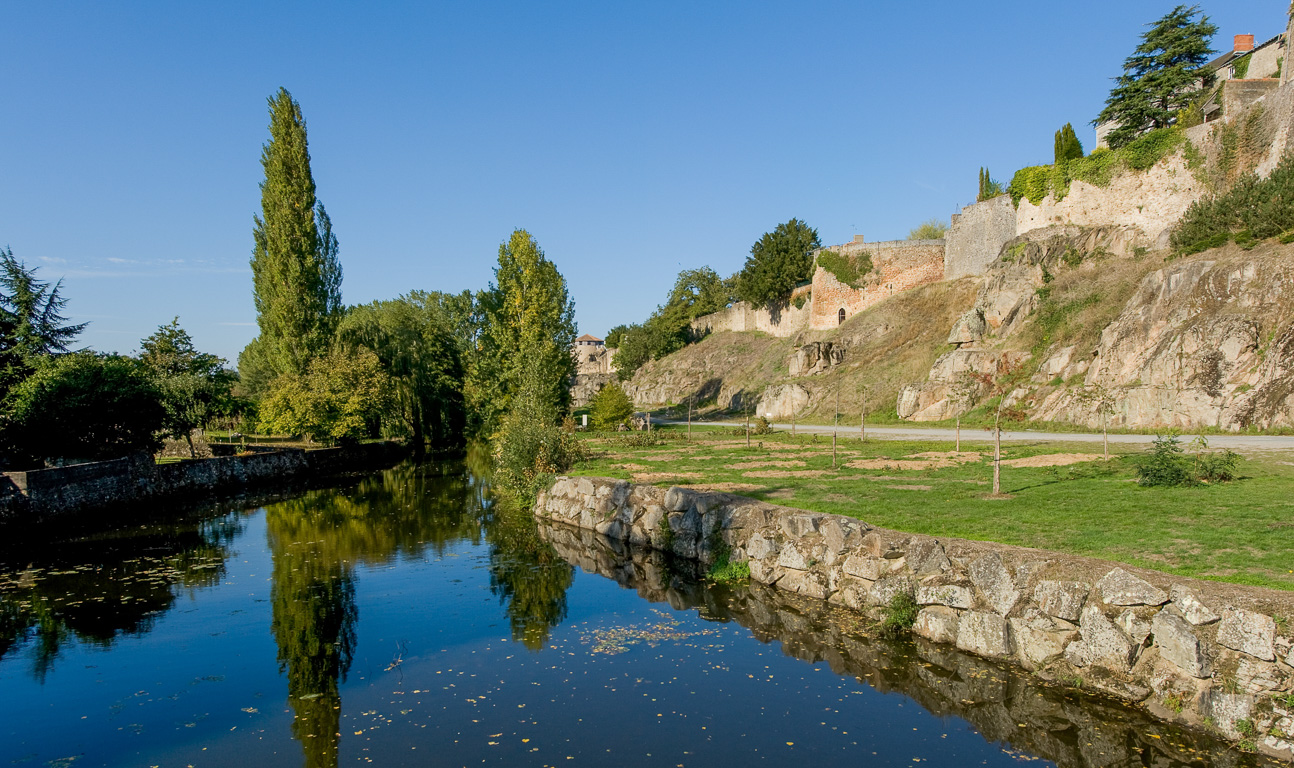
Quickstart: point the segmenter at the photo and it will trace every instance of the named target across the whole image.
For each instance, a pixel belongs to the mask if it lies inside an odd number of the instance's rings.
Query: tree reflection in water
[[[527,511],[495,505],[489,496],[488,456],[478,447],[462,463],[405,465],[362,480],[352,487],[310,492],[265,508],[268,537],[273,560],[272,625],[281,669],[287,672],[289,700],[296,716],[292,731],[304,748],[307,766],[336,766],[341,704],[338,684],[346,679],[356,642],[355,566],[385,564],[398,557],[422,558],[428,550],[440,556],[454,541],[480,542],[483,536],[490,545],[490,587],[504,605],[515,638],[533,650],[543,646],[550,630],[566,616],[565,592],[573,580],[573,568],[537,535],[534,519]]]
[[[219,584],[223,576],[230,543],[242,529],[241,513],[220,513],[213,517],[208,509],[201,518],[137,523],[126,529],[40,543],[25,539],[22,547],[0,553],[0,658],[24,648],[31,648],[32,674],[43,683],[65,644],[73,640],[106,649],[119,637],[146,634],[158,616],[171,608],[180,593]]]

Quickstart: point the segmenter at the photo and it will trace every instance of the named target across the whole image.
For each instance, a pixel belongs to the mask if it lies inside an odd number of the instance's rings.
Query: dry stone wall
[[[536,501],[535,516],[708,564],[726,547],[735,560],[749,562],[752,581],[861,612],[880,612],[896,595],[909,594],[921,607],[913,630],[921,637],[983,657],[1012,663],[1046,679],[1070,681],[1139,704],[1158,717],[1198,726],[1209,723],[1232,741],[1250,737],[1259,750],[1277,757],[1294,758],[1294,714],[1284,702],[1294,683],[1294,650],[1288,617],[1294,616],[1294,596],[1278,591],[1198,581],[1088,558],[982,542],[908,534],[877,528],[860,520],[781,507],[733,495],[639,485],[609,478],[561,477]]]
[[[789,303],[783,307],[767,307],[755,308],[746,302],[737,302],[724,310],[699,317],[690,322],[693,336],[698,337],[725,331],[741,332],[760,331],[779,338],[790,337],[808,327],[811,305],[809,297],[810,286],[802,286],[792,293]],[[795,306],[798,300],[802,306]]]

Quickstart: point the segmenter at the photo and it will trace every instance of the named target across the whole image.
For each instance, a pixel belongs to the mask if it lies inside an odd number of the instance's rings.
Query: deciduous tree
[[[480,330],[465,391],[468,407],[477,429],[486,435],[494,434],[524,383],[532,387],[540,409],[556,418],[569,409],[569,384],[575,373],[575,362],[571,350],[576,334],[573,300],[569,296],[564,278],[528,232],[518,229],[500,246],[494,282],[477,296],[477,316]]]
[[[327,351],[341,307],[341,268],[338,258],[338,244],[323,204],[317,200],[307,143],[306,126],[299,104],[282,87],[269,101],[271,139],[263,146],[262,214],[255,217],[253,256],[251,262],[259,331],[258,362],[268,366],[274,375],[304,375],[311,360]]]
[[[186,440],[192,456],[196,457],[196,450],[191,437],[193,430],[201,428],[221,414],[230,411],[231,387],[235,378],[232,372],[225,369],[225,360],[215,355],[197,351],[189,334],[180,326],[177,317],[141,342],[141,360],[154,376],[165,412],[164,429],[169,437]]]

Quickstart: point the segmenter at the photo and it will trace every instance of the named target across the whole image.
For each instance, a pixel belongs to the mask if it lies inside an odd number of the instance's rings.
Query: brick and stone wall
[[[1294,758],[1294,711],[1286,702],[1294,681],[1294,593],[1196,580],[1063,553],[880,529],[858,519],[791,509],[728,494],[640,485],[609,478],[561,477],[536,501],[536,517],[598,533],[614,540],[709,564],[725,546],[735,562],[748,561],[752,581],[865,613],[882,611],[898,595],[908,595],[921,607],[912,630],[921,638],[1016,666],[1052,681],[1080,681],[1083,689],[1098,691],[1138,704],[1157,717],[1199,727],[1207,724],[1234,742],[1248,736],[1263,753],[1286,759]]]
[[[944,278],[949,280],[967,276],[982,275],[998,256],[1003,245],[1016,236],[1016,210],[1009,195],[1002,195],[963,208],[960,214],[954,214],[945,241]]]
[[[846,319],[897,293],[919,286],[940,281],[944,276],[944,262],[945,240],[921,240],[866,243],[857,237],[853,242],[829,248],[852,259],[865,252],[870,255],[874,271],[867,275],[861,288],[855,288],[841,282],[827,270],[817,266],[813,275],[809,328],[816,330],[827,330],[840,325],[839,313],[843,308]]]

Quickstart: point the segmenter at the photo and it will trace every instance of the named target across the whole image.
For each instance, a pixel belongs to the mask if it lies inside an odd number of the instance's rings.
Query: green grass
[[[1237,482],[1190,488],[1142,488],[1134,482],[1140,449],[1114,444],[1111,459],[1051,468],[1002,467],[1002,489],[1007,498],[989,499],[992,464],[984,431],[963,430],[963,450],[981,450],[985,454],[959,466],[916,469],[855,469],[844,465],[855,459],[897,459],[917,453],[952,450],[951,441],[857,440],[857,432],[840,437],[838,469],[832,471],[831,436],[796,436],[793,450],[772,448],[793,442],[786,432],[752,438],[751,449],[730,429],[693,427],[692,441],[683,440],[681,428],[660,428],[658,446],[632,447],[616,436],[586,435],[591,458],[576,468],[576,474],[638,479],[659,485],[708,485],[795,508],[857,517],[878,526],[915,533],[991,541],[1104,558],[1184,576],[1294,590],[1288,552],[1294,550],[1294,501],[1289,492],[1294,475],[1283,454],[1254,454],[1241,459]],[[1064,443],[1013,443],[1003,448],[1004,460],[1048,453],[1100,454],[1100,445]],[[804,465],[745,468],[733,466],[758,461],[800,461]],[[760,472],[780,472],[783,476],[760,476]]]

